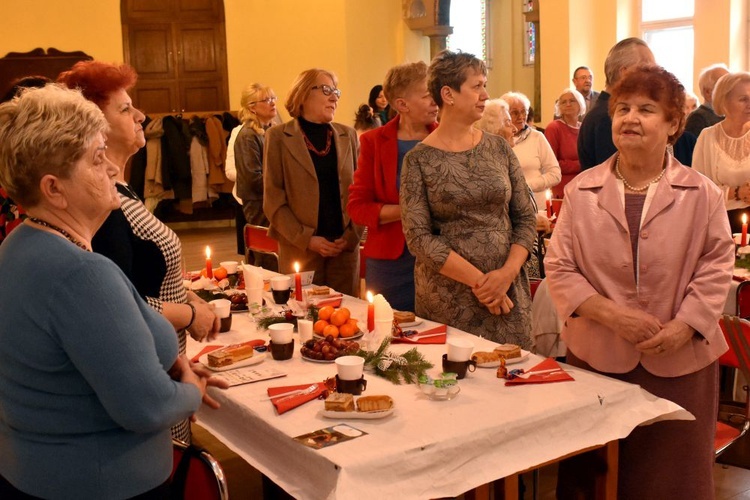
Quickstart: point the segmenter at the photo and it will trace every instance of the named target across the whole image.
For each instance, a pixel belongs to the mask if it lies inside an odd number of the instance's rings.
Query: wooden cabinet
[[[126,62],[132,65],[139,74],[139,81],[132,93],[134,104],[146,113],[211,111],[228,109],[228,95],[226,51],[223,4],[222,0],[122,0],[123,38]]]

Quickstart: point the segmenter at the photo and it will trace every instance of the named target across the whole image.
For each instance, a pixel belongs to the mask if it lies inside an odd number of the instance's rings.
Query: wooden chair
[[[174,457],[172,478],[173,498],[180,498],[186,500],[228,500],[229,496],[226,477],[221,466],[210,453],[198,447],[173,439],[173,451]]]
[[[244,229],[244,239],[246,248],[245,253],[245,262],[249,263],[254,261],[250,257],[252,251],[274,256],[278,263],[278,242],[267,235],[268,227],[260,226],[249,224],[245,224]]]
[[[721,455],[727,448],[745,435],[750,427],[750,401],[748,397],[750,390],[747,386],[743,386],[746,400],[742,402],[720,402],[719,416],[715,439],[715,457]],[[740,371],[750,381],[750,323],[735,316],[725,315],[720,322],[720,326],[729,346],[729,350],[720,358],[720,364]]]
[[[736,292],[736,312],[735,314],[741,318],[750,318],[750,281],[743,281],[738,284]]]

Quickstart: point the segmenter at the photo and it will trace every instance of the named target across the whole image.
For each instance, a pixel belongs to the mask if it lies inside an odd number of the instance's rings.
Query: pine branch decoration
[[[380,376],[399,386],[403,382],[410,384],[416,383],[420,375],[422,375],[429,369],[433,367],[433,364],[426,360],[420,352],[415,348],[413,348],[401,355],[394,354],[387,350],[390,344],[390,338],[385,338],[377,350],[373,351],[360,350],[356,355],[365,358],[365,365],[372,367],[376,375]]]

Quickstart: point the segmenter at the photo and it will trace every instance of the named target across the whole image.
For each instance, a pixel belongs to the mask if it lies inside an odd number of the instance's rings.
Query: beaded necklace
[[[27,218],[32,222],[39,225],[53,230],[59,233],[72,243],[86,251],[91,251],[87,246],[75,238],[69,233],[65,230],[59,227],[41,219],[34,217]]]
[[[619,168],[620,162],[620,158],[619,154],[616,160],[615,169],[617,177],[622,181],[626,188],[632,191],[637,193],[646,191],[651,184],[658,183],[663,176],[666,170],[664,167],[661,171],[660,174],[650,181],[643,186],[638,188],[632,186],[624,177]]]
[[[332,141],[332,130],[329,128],[327,131],[327,136],[325,148],[321,151],[317,150],[307,136],[303,130],[302,133],[305,143],[308,149],[309,150],[318,156],[322,157],[326,156],[330,152]]]

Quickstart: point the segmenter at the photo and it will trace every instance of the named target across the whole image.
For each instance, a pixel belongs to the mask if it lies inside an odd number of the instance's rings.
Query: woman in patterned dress
[[[119,66],[95,61],[81,61],[58,77],[58,81],[70,88],[79,88],[85,97],[97,104],[104,113],[110,127],[107,137],[107,159],[119,167],[117,178],[117,188],[121,201],[121,208],[112,212],[92,240],[93,250],[110,258],[122,269],[148,304],[163,315],[173,326],[178,335],[180,354],[186,353],[186,331],[196,340],[212,339],[218,332],[220,323],[211,306],[183,286],[181,244],[177,235],[150,212],[124,180],[124,170],[127,160],[146,144],[141,124],[145,117],[132,103],[127,91],[135,85],[137,76],[133,68],[124,64]],[[190,427],[187,419],[171,429],[173,437],[190,443]]]
[[[406,156],[402,170],[400,197],[403,227],[409,249],[416,257],[415,272],[416,314],[498,342],[513,342],[525,348],[530,347],[530,291],[523,265],[532,249],[536,234],[535,212],[520,166],[507,141],[473,128],[472,124],[481,118],[488,95],[486,91],[486,68],[483,62],[470,54],[443,51],[431,62],[428,89],[442,111],[440,126]]]

